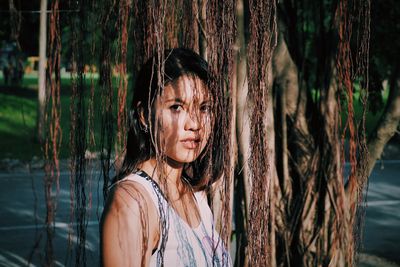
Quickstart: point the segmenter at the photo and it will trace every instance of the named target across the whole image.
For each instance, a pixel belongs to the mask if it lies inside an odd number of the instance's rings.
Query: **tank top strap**
[[[141,170],[138,170],[133,173],[127,176],[118,182],[128,181],[132,181],[137,183],[141,185],[147,191],[151,198],[155,206],[159,207],[160,204],[165,207],[168,205],[167,201],[164,195],[159,186],[148,174]],[[157,208],[158,215],[160,216],[160,212],[159,208]]]

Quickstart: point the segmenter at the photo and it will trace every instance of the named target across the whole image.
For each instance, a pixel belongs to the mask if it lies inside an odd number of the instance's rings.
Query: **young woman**
[[[137,78],[130,114],[130,124],[125,157],[121,171],[111,189],[101,220],[101,261],[103,266],[231,266],[230,257],[214,227],[212,214],[207,202],[206,192],[215,180],[221,176],[222,151],[219,147],[222,128],[215,124],[222,113],[216,103],[216,93],[209,89],[209,84],[212,79],[206,62],[198,55],[190,50],[180,48],[166,51],[162,75],[157,75],[159,68],[156,58],[152,58],[144,65]]]

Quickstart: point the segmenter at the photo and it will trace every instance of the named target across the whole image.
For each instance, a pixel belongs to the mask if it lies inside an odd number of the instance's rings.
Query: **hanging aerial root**
[[[46,97],[46,106],[45,123],[46,127],[45,136],[45,140],[43,149],[45,161],[45,176],[44,180],[46,207],[46,225],[47,233],[45,265],[50,266],[54,265],[53,244],[53,240],[55,217],[59,188],[59,151],[62,135],[61,137],[60,115],[61,111],[60,96],[60,69],[61,47],[61,36],[59,20],[59,2],[56,0],[52,2],[50,16],[49,39],[49,47],[47,67],[47,81],[46,86],[47,90]],[[54,185],[56,188],[56,193],[54,193]]]
[[[118,39],[119,47],[118,69],[119,73],[118,100],[117,127],[117,137],[116,162],[121,163],[124,153],[123,149],[126,145],[126,138],[125,134],[127,131],[127,118],[126,103],[128,83],[127,76],[127,59],[128,37],[128,28],[130,20],[129,16],[131,8],[131,0],[122,0],[119,4],[118,29],[119,35]]]
[[[248,103],[250,106],[250,124],[251,130],[250,145],[249,168],[251,180],[251,185],[248,235],[249,245],[248,249],[249,263],[252,266],[270,266],[271,262],[270,235],[268,235],[270,228],[270,214],[269,205],[270,201],[269,188],[271,176],[271,166],[269,166],[269,151],[268,147],[273,144],[267,144],[267,134],[266,129],[267,123],[273,123],[266,121],[268,99],[270,90],[270,82],[268,79],[269,66],[274,48],[276,44],[276,32],[277,28],[276,19],[276,5],[275,1],[265,1],[249,0],[250,16],[250,34],[248,48]]]
[[[368,155],[365,124],[367,107],[368,91],[368,75],[370,27],[370,1],[340,1],[337,14],[339,39],[337,61],[338,81],[339,89],[345,92],[347,103],[347,118],[344,129],[342,133],[342,144],[348,133],[349,145],[349,159],[351,168],[347,186],[346,187],[348,204],[348,230],[346,234],[346,262],[349,264],[354,264],[361,241],[361,236],[365,207],[364,190],[368,179],[368,175],[366,167]],[[358,82],[360,85],[360,99],[363,106],[363,110],[361,119],[359,124],[355,117],[353,100],[355,90],[353,85]],[[353,39],[355,39],[356,54],[352,48],[351,44]],[[357,35],[353,38],[353,30]]]
[[[213,144],[224,151],[223,166],[223,184],[220,198],[213,201],[220,201],[221,211],[222,215],[214,214],[222,217],[219,221],[221,225],[216,225],[220,230],[220,235],[226,247],[229,247],[231,234],[231,218],[232,214],[231,207],[231,190],[234,172],[232,167],[233,148],[231,143],[233,112],[233,77],[235,77],[233,73],[234,69],[234,43],[236,36],[236,8],[235,1],[231,0],[227,1],[207,1],[206,5],[207,11],[206,27],[207,47],[207,59],[212,72],[216,78],[210,82],[209,88],[216,97],[215,104],[219,112],[223,112],[223,116],[221,116],[220,121],[215,122],[218,127],[222,127],[222,136],[217,136],[212,142],[217,142],[221,141],[221,144]]]

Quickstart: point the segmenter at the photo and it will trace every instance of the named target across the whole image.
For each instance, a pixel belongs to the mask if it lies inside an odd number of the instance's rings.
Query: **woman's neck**
[[[169,193],[179,196],[184,190],[185,185],[181,179],[183,170],[183,164],[172,160],[168,159],[162,163],[162,166],[157,166],[157,161],[154,157],[150,159],[145,161],[139,165],[140,170],[141,169],[151,176],[153,180],[154,180],[163,187],[165,184],[168,188]]]

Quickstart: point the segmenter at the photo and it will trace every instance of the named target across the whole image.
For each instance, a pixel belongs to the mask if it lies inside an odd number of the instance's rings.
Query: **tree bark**
[[[200,29],[199,34],[200,34],[199,39],[199,52],[202,57],[206,59],[208,58],[207,55],[207,45],[206,26],[206,21],[207,17],[206,12],[207,8],[206,7],[207,1],[205,0],[198,0],[198,8],[199,12],[198,19],[198,25]]]

